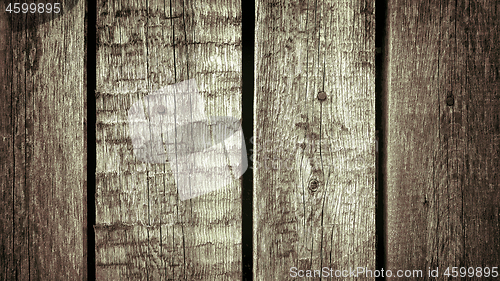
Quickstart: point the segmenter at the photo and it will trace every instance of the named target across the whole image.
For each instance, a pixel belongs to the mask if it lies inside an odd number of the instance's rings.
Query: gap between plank
[[[384,177],[386,169],[386,150],[385,143],[386,121],[387,114],[386,110],[387,98],[387,56],[388,56],[386,31],[387,25],[387,0],[375,0],[375,23],[376,27],[375,36],[375,44],[376,48],[375,61],[375,110],[376,114],[375,121],[377,142],[376,153],[376,213],[376,270],[382,269],[386,270],[386,223],[387,219],[386,210],[386,182]],[[385,280],[385,277],[378,277],[377,280]]]
[[[95,243],[95,235],[94,226],[96,222],[96,209],[95,202],[96,180],[95,174],[96,170],[96,100],[95,96],[96,84],[96,50],[97,46],[96,41],[96,11],[97,7],[86,1],[85,28],[85,65],[86,69],[84,82],[87,81],[87,100],[86,104],[87,114],[87,120],[85,126],[87,132],[86,136],[87,152],[87,194],[86,198],[87,204],[87,234],[87,264],[87,274],[88,280],[96,280]]]
[[[242,128],[245,139],[247,155],[243,153],[243,157],[249,156],[250,160],[252,155],[253,147],[252,139],[254,132],[254,74],[255,18],[255,1],[241,1],[242,5],[241,9],[242,13]],[[253,280],[253,183],[253,171],[252,162],[249,161],[249,169],[242,175],[242,280]]]

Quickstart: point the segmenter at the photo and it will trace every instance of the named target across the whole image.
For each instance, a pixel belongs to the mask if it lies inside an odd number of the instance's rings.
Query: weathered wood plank
[[[449,279],[443,274],[447,267],[498,267],[500,263],[500,180],[498,167],[500,167],[500,72],[500,48],[498,23],[500,7],[498,1],[393,1],[389,3],[389,29],[388,33],[389,53],[387,131],[387,269],[422,269],[424,278],[429,280],[428,269],[439,269],[439,280]]]
[[[255,148],[253,160],[254,176],[254,280],[284,280],[295,276],[290,271],[292,267],[302,270],[320,270],[324,267],[340,270],[359,267],[375,270],[375,124],[374,59],[375,55],[374,34],[374,1],[349,0],[345,1],[256,1],[256,21]],[[323,98],[319,92],[326,93]]]
[[[30,196],[31,181],[27,180],[31,164],[26,158],[26,147],[32,145],[33,141],[32,136],[34,130],[27,130],[26,126],[32,119],[32,112],[28,112],[28,108],[33,107],[31,103],[30,96],[34,90],[32,84],[33,82],[31,68],[35,60],[32,53],[28,54],[27,50],[32,50],[36,53],[38,36],[30,40],[26,38],[33,35],[33,29],[28,32],[17,32],[12,34],[12,44],[21,46],[21,48],[13,48],[12,54],[13,58],[24,58],[24,60],[17,61],[13,61],[12,93],[15,93],[12,98],[13,136],[14,147],[13,152],[14,173],[13,184],[14,188],[13,221],[14,230],[13,235],[14,242],[13,249],[15,264],[15,271],[19,279],[29,279],[31,275],[29,264],[30,260],[29,251],[31,234],[29,230],[30,206],[34,203],[32,198],[37,196]],[[40,222],[36,219],[36,212],[31,217],[35,226]],[[52,112],[48,112],[47,119],[54,117]],[[42,208],[45,217],[51,214]],[[37,175],[42,178],[45,177],[44,173]],[[29,70],[31,75],[24,74]],[[54,173],[49,168],[48,173]],[[34,152],[29,149],[30,154]],[[51,125],[49,121],[44,121]],[[29,135],[25,134],[29,131]]]
[[[86,200],[84,191],[86,187],[84,122],[86,118],[85,105],[86,95],[84,85],[84,22],[85,2],[81,1],[71,12],[52,20],[48,19],[42,24],[28,25],[24,14],[11,14],[15,19],[9,21],[7,12],[2,11],[1,21],[1,58],[3,66],[1,84],[2,93],[0,122],[2,143],[1,156],[0,187],[3,199],[0,214],[3,223],[0,228],[1,246],[1,280],[85,280],[87,276],[85,254]]]
[[[182,173],[170,158],[164,159],[160,156],[140,158],[135,150],[136,139],[131,136],[133,124],[128,117],[129,109],[144,101],[140,108],[156,108],[146,101],[147,97],[168,85],[188,81],[195,81],[202,101],[194,101],[203,106],[207,116],[233,116],[241,119],[241,10],[239,1],[98,1],[97,92],[97,114],[96,227],[96,252],[97,276],[101,280],[241,280],[241,188],[239,180],[234,180],[227,186],[215,191],[183,201],[178,191]],[[161,140],[164,148],[171,139],[175,150],[181,142],[192,135],[188,133],[182,134],[178,119],[174,131],[162,131]],[[169,112],[172,104],[164,104],[168,112],[163,118],[169,122],[183,114],[183,110]],[[192,185],[207,187],[216,183],[208,177],[203,182]],[[212,161],[203,163],[207,169],[218,162]],[[145,137],[156,138],[154,130]],[[154,158],[163,163],[147,163]],[[147,130],[152,130],[152,125],[146,125]],[[182,98],[181,92],[174,97]],[[171,100],[177,106],[179,101]]]
[[[14,235],[13,214],[14,202],[13,198],[14,186],[14,159],[13,136],[12,95],[11,89],[13,72],[12,65],[12,57],[10,47],[12,38],[10,30],[8,17],[6,13],[0,13],[0,64],[4,66],[0,74],[0,85],[1,89],[0,100],[0,156],[0,187],[1,191],[0,218],[0,280],[15,280],[15,272],[13,243]]]
[[[458,67],[463,70],[455,76],[460,83],[454,82],[458,96],[455,102],[458,107],[452,114],[452,123],[462,126],[461,136],[456,142],[459,149],[466,148],[462,162],[463,167],[456,170],[459,177],[461,170],[465,171],[462,179],[465,183],[463,196],[464,244],[465,249],[464,265],[491,267],[495,266],[500,267],[500,3],[496,1],[472,1],[468,3],[460,3],[456,13],[460,29],[457,28],[457,42],[465,42],[457,45]]]

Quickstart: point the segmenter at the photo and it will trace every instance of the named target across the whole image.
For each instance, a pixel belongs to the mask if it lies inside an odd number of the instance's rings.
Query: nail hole
[[[453,106],[454,104],[454,98],[453,94],[449,94],[447,98],[446,99],[446,104],[449,106]]]
[[[327,96],[325,92],[323,91],[322,91],[318,93],[317,98],[321,101],[322,101],[326,100]]]

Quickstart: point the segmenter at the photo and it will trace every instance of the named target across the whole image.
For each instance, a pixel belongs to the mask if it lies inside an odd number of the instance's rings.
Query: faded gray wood
[[[500,47],[498,22],[500,7],[498,1],[393,1],[389,5],[389,41],[387,135],[387,269],[423,270],[424,279],[429,279],[427,270],[439,268],[439,280],[449,279],[443,275],[447,267],[498,267],[500,263],[500,180],[498,167],[500,167]]]
[[[253,158],[254,182],[254,280],[287,280],[295,274],[289,271],[293,267],[302,270],[320,270],[325,267],[343,271],[357,266],[375,270],[375,123],[374,58],[375,54],[374,35],[374,1],[349,0],[345,1],[274,1],[256,1],[255,133]],[[326,92],[326,99],[322,101],[318,97],[318,92]],[[373,279],[359,276],[356,280]]]
[[[200,92],[207,116],[232,116],[241,119],[241,10],[239,1],[123,1],[98,1],[97,92],[97,117],[96,140],[97,144],[96,197],[96,250],[97,278],[101,280],[235,280],[241,279],[241,188],[239,179],[233,180],[230,185],[207,194],[184,201],[180,200],[176,184],[172,159],[159,163],[145,163],[134,154],[134,141],[131,137],[128,111],[135,103],[145,100],[147,96],[168,85],[194,79]],[[176,142],[189,136],[179,133]],[[207,175],[206,186],[213,184]],[[213,163],[205,162],[209,168]]]
[[[18,32],[12,31],[6,11],[0,12],[0,63],[2,67],[0,83],[0,187],[2,199],[0,210],[0,280],[87,280],[86,255],[86,173],[85,169],[86,157],[85,128],[86,112],[85,108],[86,94],[84,79],[84,22],[85,2],[81,1],[74,9],[63,16],[30,29],[22,28]],[[16,23],[27,25],[22,19]]]

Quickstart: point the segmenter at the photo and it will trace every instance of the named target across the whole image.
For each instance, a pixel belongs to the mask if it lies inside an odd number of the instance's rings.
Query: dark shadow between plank
[[[242,128],[245,138],[247,153],[250,159],[253,149],[252,139],[254,128],[253,129],[254,111],[254,49],[255,37],[254,33],[255,27],[255,1],[242,1]],[[252,162],[249,160],[249,168],[242,177],[242,280],[253,280],[253,171]]]
[[[96,168],[96,131],[95,127],[96,123],[96,101],[95,97],[96,83],[96,28],[96,5],[91,1],[86,1],[85,28],[85,63],[86,69],[84,82],[86,80],[87,98],[86,106],[87,114],[87,120],[85,125],[87,150],[87,194],[86,198],[87,202],[87,246],[87,264],[88,280],[96,280],[95,244],[95,237],[94,226],[96,222],[96,209],[95,202],[96,180],[95,174]]]
[[[376,20],[375,43],[376,47],[375,66],[376,71],[375,84],[376,100],[375,104],[376,118],[377,152],[376,167],[377,165],[376,180],[376,270],[386,269],[386,197],[386,184],[384,175],[386,169],[385,144],[386,114],[387,82],[386,78],[387,72],[387,60],[388,51],[386,48],[387,37],[386,39],[387,17],[387,0],[375,0],[376,11],[375,16]],[[377,280],[385,280],[385,277],[378,277]]]

